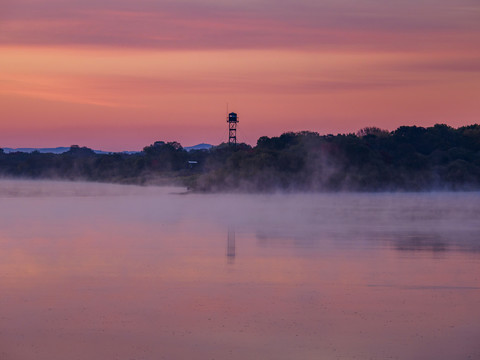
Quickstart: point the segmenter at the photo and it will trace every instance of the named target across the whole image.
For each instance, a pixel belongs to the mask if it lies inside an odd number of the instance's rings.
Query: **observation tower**
[[[229,127],[229,137],[228,144],[231,145],[235,146],[237,141],[236,134],[236,129],[238,121],[238,117],[236,113],[232,112],[228,114],[227,122]]]

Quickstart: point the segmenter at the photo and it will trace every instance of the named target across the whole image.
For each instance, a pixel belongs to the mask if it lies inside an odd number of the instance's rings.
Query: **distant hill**
[[[200,144],[188,147],[184,147],[184,148],[186,151],[197,150],[207,150],[213,147],[213,145],[204,143],[202,143]]]
[[[66,152],[71,149],[69,148],[71,147],[58,147],[54,148],[3,148],[4,152],[7,153],[22,152],[27,153],[31,153],[35,151],[37,151],[41,153],[49,153],[60,154]]]
[[[4,152],[8,154],[9,153],[21,152],[26,153],[31,153],[35,151],[37,151],[41,153],[46,153],[61,154],[66,152],[70,150],[70,147],[57,147],[53,148],[3,148]],[[93,150],[95,153],[100,154],[108,154],[111,152],[108,152],[100,150]],[[125,152],[128,153],[135,153],[133,152]]]
[[[4,152],[8,154],[9,153],[20,152],[27,153],[31,153],[37,151],[41,153],[46,153],[61,154],[66,152],[70,150],[70,147],[56,147],[54,148],[3,148]],[[202,143],[196,145],[183,148],[187,151],[196,150],[210,149],[213,145]],[[111,152],[100,150],[92,150],[97,154],[109,154],[113,152]],[[141,151],[121,151],[115,153],[134,154],[138,153]]]

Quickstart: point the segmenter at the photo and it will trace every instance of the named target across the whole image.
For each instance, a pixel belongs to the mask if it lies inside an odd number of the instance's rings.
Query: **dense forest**
[[[260,137],[254,147],[244,144],[233,146],[222,144],[207,150],[186,151],[179,143],[158,141],[135,154],[114,153],[110,154],[98,154],[86,147],[73,146],[64,154],[26,153],[17,152],[5,154],[0,148],[0,176],[40,179],[57,179],[80,180],[137,184],[172,184],[183,185],[194,191],[216,192],[221,191],[244,191],[263,192],[286,191],[410,191],[433,190],[480,190],[480,124],[456,128],[438,124],[432,127],[403,126],[391,132],[374,127],[361,129],[357,134],[320,135],[314,131],[288,132],[278,137]]]

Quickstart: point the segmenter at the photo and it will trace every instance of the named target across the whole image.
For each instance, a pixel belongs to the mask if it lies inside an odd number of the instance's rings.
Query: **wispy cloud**
[[[41,2],[29,0],[7,0],[0,16],[0,43],[7,44],[118,46],[164,49],[238,49],[283,48],[338,49],[346,48],[369,49],[391,49],[393,43],[396,49],[416,49],[449,46],[466,49],[466,44],[480,39],[480,4],[469,0],[454,0],[388,2],[375,0],[349,1],[278,0],[240,1],[157,1],[141,0],[134,2],[124,0],[72,1],[46,0]]]
[[[115,101],[112,97],[105,93],[93,92],[91,91],[94,87],[87,88],[83,86],[81,78],[55,76],[57,77],[33,76],[26,77],[2,75],[0,78],[0,95],[11,95],[55,102],[90,105],[105,107],[129,107],[128,103]]]
[[[426,72],[424,71],[441,73],[450,72],[480,73],[480,56],[477,57],[443,58],[435,58],[428,60],[423,60],[413,61],[409,63],[399,64],[395,66],[391,66],[391,69],[414,72]]]

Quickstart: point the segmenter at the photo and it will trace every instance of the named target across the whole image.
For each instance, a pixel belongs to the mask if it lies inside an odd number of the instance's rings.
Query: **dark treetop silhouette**
[[[140,184],[176,184],[186,186],[195,191],[251,191],[260,192],[283,191],[374,191],[469,190],[480,190],[480,124],[456,128],[438,124],[432,127],[403,126],[391,132],[372,127],[362,129],[356,134],[320,135],[314,132],[287,132],[278,137],[260,137],[254,147],[240,143],[235,147],[224,144],[205,150],[194,150],[187,152],[179,143],[158,141],[136,154],[115,153],[109,154],[98,154],[85,147],[73,146],[63,154],[22,153],[18,152],[6,154],[0,149],[0,175],[7,177],[80,180]]]

